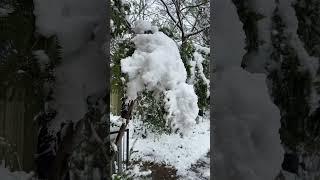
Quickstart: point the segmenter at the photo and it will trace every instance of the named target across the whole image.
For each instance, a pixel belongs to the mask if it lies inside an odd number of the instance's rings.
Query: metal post
[[[119,143],[118,150],[118,162],[117,160],[118,166],[118,172],[121,173],[122,173],[122,161],[121,163],[122,159],[122,138],[121,141],[120,139],[121,143]]]
[[[126,168],[128,168],[129,164],[129,152],[130,154],[129,145],[129,129],[126,129],[125,132],[127,133],[126,137],[126,141],[124,141],[124,135],[121,140],[121,141],[117,147],[118,147],[118,151],[116,157],[116,163],[118,167],[117,172],[114,166],[112,167],[114,172],[119,173],[123,172],[124,164],[122,163],[126,162]],[[115,134],[120,132],[118,131],[113,131],[115,132],[110,132],[110,134]],[[125,160],[124,158],[126,158],[126,161]],[[126,156],[125,154],[126,151]],[[125,145],[126,143],[126,147]],[[114,164],[113,162],[112,164]]]
[[[126,160],[126,165],[128,168],[129,162],[129,152],[130,154],[129,150],[130,152],[129,147],[129,129],[127,129],[127,143],[126,144],[127,148],[125,149],[127,149]]]

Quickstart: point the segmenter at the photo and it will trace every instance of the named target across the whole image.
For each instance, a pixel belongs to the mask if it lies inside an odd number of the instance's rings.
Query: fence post
[[[127,140],[126,147],[127,145],[126,152],[126,167],[128,167],[129,163],[129,152],[130,154],[129,150],[130,152],[129,147],[129,129],[127,129]]]
[[[122,173],[122,161],[121,163],[122,159],[122,139],[119,140],[121,141],[118,145],[118,157],[117,161],[118,167],[118,172],[121,173]]]
[[[126,137],[126,141],[124,141],[124,136],[121,138],[119,144],[117,145],[118,151],[115,157],[116,157],[116,164],[118,168],[116,172],[116,169],[113,161],[112,165],[112,173],[122,173],[123,171],[124,164],[125,160],[124,158],[126,158],[126,167],[124,168],[128,168],[129,162],[129,129],[127,129],[126,128],[125,133],[127,133]],[[116,132],[110,132],[110,134],[115,134],[120,132],[118,131],[114,131]]]

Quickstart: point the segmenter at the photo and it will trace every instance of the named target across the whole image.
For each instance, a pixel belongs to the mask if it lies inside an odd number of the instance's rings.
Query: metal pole
[[[122,162],[121,164],[122,156],[121,158],[122,154],[122,142],[120,144],[119,142],[118,149],[119,147],[118,152],[118,163],[117,161],[118,165],[118,172],[121,173],[122,173]],[[123,140],[119,140],[121,141]]]
[[[127,148],[127,152],[126,156],[127,156],[126,158],[127,162],[126,160],[126,165],[128,168],[129,162],[129,152],[130,154],[129,150],[130,152],[129,147],[129,129],[127,129],[127,145],[126,143],[127,147],[126,150]]]

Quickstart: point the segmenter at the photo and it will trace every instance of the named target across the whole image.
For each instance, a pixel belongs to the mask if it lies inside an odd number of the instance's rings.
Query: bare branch
[[[193,32],[189,34],[186,35],[185,38],[188,38],[192,36],[200,33],[210,28],[209,27],[209,26],[206,27],[201,29],[195,32]]]
[[[173,3],[175,7],[176,13],[178,19],[179,25],[178,27],[181,27],[179,28],[182,34],[182,39],[184,39],[184,35],[185,35],[183,27],[183,25],[180,14],[181,13],[180,8],[180,4],[178,0],[172,0]]]
[[[195,19],[196,19],[192,27],[191,32],[195,30],[193,29],[195,29],[198,22],[198,18],[200,14],[200,11],[199,11],[196,16]]]
[[[162,0],[160,0],[165,7],[166,9],[167,14],[169,15],[173,22],[174,21],[176,24],[177,22],[175,18],[174,18],[170,12],[170,11],[166,3]]]
[[[204,5],[208,3],[208,1],[194,5],[187,6],[181,9],[181,11],[185,10],[186,9],[196,8],[200,6]]]

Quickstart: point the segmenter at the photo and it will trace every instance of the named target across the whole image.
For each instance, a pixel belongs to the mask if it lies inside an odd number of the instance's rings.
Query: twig
[[[205,2],[194,5],[186,6],[179,11],[182,11],[186,9],[188,9],[195,8],[208,3],[208,1],[205,1]]]
[[[189,37],[200,33],[208,29],[210,27],[208,26],[206,27],[201,29],[197,31],[186,35],[185,38],[189,38]]]

